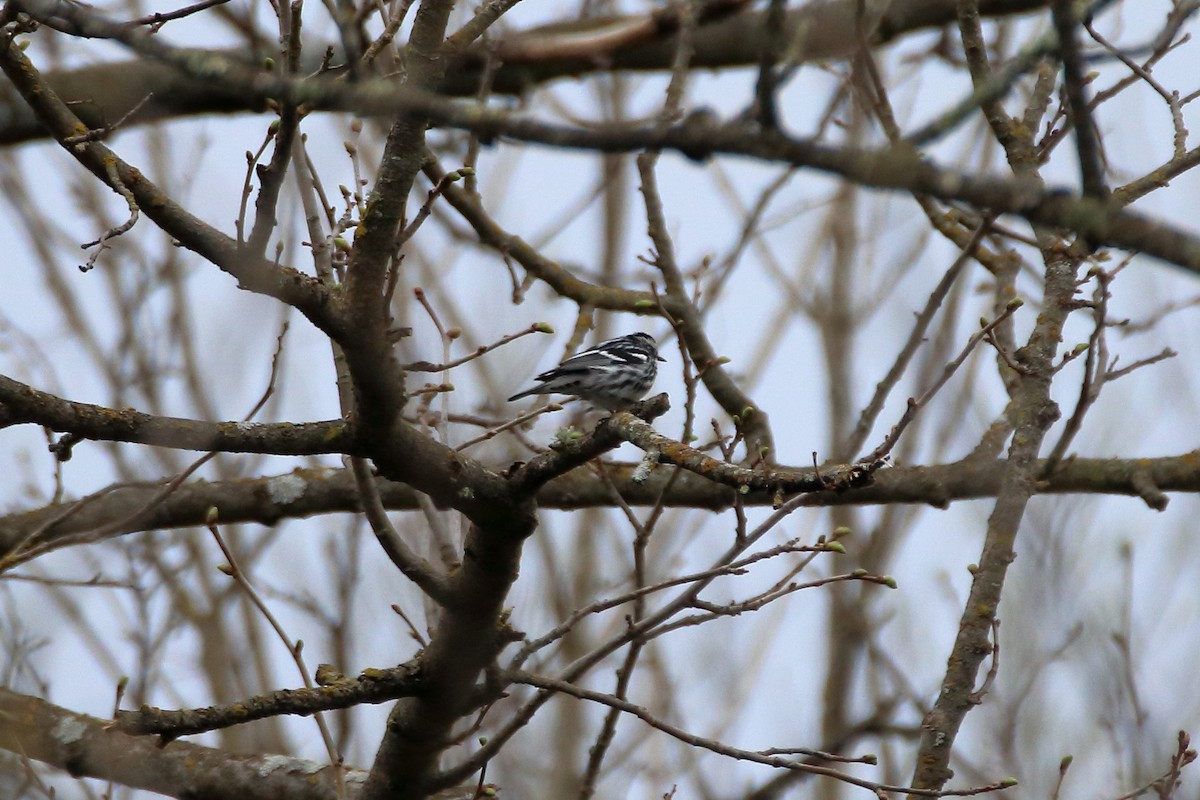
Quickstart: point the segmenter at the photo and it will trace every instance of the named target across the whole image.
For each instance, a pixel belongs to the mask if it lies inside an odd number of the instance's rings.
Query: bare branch
[[[422,682],[420,662],[416,660],[388,669],[371,669],[358,676],[298,689],[281,689],[261,696],[242,699],[225,706],[178,710],[165,710],[144,705],[136,711],[119,711],[111,724],[112,728],[132,736],[157,735],[165,743],[181,737],[229,727],[279,715],[310,715],[318,712],[351,707],[364,703],[375,704],[413,695],[421,690]]]
[[[1001,781],[985,786],[959,790],[939,791],[915,789],[878,783],[832,769],[777,755],[765,755],[761,752],[745,750],[692,734],[653,716],[644,708],[611,695],[585,689],[570,683],[522,671],[509,674],[511,680],[606,705],[632,715],[658,730],[688,744],[706,749],[728,757],[783,769],[788,769],[831,778],[883,794],[906,794],[926,797],[973,796],[997,791],[1017,785],[1014,781]]]
[[[160,416],[69,401],[0,375],[0,429],[11,425],[33,423],[89,439],[136,443],[180,449],[208,451],[271,453],[284,455],[351,452],[352,432],[348,424],[341,420],[297,424],[280,424],[240,422],[212,422]]]

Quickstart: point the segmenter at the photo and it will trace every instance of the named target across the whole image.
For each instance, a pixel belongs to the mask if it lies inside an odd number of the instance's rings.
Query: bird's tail
[[[507,402],[511,402],[521,398],[538,394],[540,387],[534,387],[515,394],[507,399]]]

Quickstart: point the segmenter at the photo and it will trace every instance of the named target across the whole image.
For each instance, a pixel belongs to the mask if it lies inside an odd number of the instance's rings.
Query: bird
[[[627,407],[646,395],[652,386],[657,374],[657,363],[666,361],[658,355],[654,339],[646,332],[636,332],[607,340],[562,361],[558,366],[538,375],[536,379],[539,383],[508,398],[509,402],[531,395],[563,394],[576,396],[600,408],[613,411]]]

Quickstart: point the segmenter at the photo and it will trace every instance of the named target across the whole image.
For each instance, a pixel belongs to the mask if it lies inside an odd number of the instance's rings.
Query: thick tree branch
[[[1015,557],[1015,541],[1029,500],[1034,495],[1038,464],[1037,455],[1047,431],[1060,414],[1049,393],[1056,370],[1054,363],[1064,324],[1073,302],[1076,287],[1075,276],[1079,261],[1068,253],[1051,252],[1045,266],[1045,301],[1032,335],[1014,357],[1021,366],[1013,399],[1014,432],[995,505],[989,518],[987,532],[938,698],[922,722],[922,732],[912,784],[913,788],[941,790],[953,775],[949,765],[956,737],[967,713],[977,704],[975,682],[983,659],[993,651],[989,637],[993,632],[1007,570]]]
[[[616,413],[600,421],[590,433],[576,441],[563,443],[550,452],[537,456],[529,462],[518,464],[509,477],[509,485],[516,495],[531,495],[549,481],[578,467],[620,445],[628,437],[622,428],[639,421],[649,422],[665,413],[671,407],[665,392],[643,401],[628,411]]]
[[[132,736],[112,729],[107,721],[79,714],[41,700],[0,688],[0,749],[55,767],[77,776],[92,777],[177,798],[236,797],[246,800],[332,800],[336,795],[333,768],[307,760],[275,755],[238,755],[222,750],[178,742],[161,749],[154,738]],[[356,793],[366,774],[352,770],[344,775],[347,785]]]
[[[421,696],[399,700],[389,714],[385,732],[363,790],[363,800],[414,800],[428,796],[423,786],[437,769],[440,755],[450,744],[453,725],[473,707],[472,688],[483,669],[493,662],[508,640],[501,605],[516,578],[523,541],[535,530],[537,522],[533,500],[501,491],[492,474],[479,469],[476,481],[465,480],[453,470],[467,461],[412,429],[398,414],[405,401],[403,375],[387,335],[390,317],[385,288],[387,272],[397,254],[408,196],[425,155],[426,116],[395,110],[376,181],[356,233],[347,275],[345,312],[354,323],[352,339],[342,343],[354,384],[356,413],[373,445],[371,456],[382,473],[426,490],[435,501],[453,502],[473,521],[463,546],[463,564],[450,576],[448,588],[438,590],[445,610],[422,656],[430,680]],[[421,91],[435,89],[445,73],[444,43],[453,0],[421,0],[405,52],[405,85]]]
[[[82,714],[0,687],[0,750],[63,770],[73,776],[94,778],[183,800],[236,797],[240,800],[334,800],[339,797],[333,768],[313,761],[274,754],[244,755],[178,741],[162,747],[155,738],[128,735],[115,729],[111,722]],[[476,783],[437,792],[428,800],[473,800],[478,797]],[[348,799],[360,798],[366,772],[341,767]]]
[[[1016,214],[1039,226],[1073,231],[1093,243],[1138,251],[1200,273],[1200,239],[1172,226],[1123,209],[1117,201],[1075,196],[1065,190],[1043,190],[1035,180],[975,176],[935,166],[914,149],[900,146],[871,150],[836,147],[736,124],[715,125],[685,121],[664,131],[659,125],[575,128],[557,125],[442,98],[422,90],[370,82],[357,85],[291,80],[284,76],[251,72],[232,62],[196,64],[182,52],[164,48],[161,56],[195,68],[196,77],[217,77],[229,83],[242,82],[245,91],[258,98],[274,98],[286,103],[307,103],[315,107],[393,116],[400,109],[428,118],[433,123],[468,130],[486,140],[502,137],[556,147],[613,152],[672,149],[697,160],[719,155],[738,155],[833,173],[866,186],[924,194],[944,200],[958,200],[1001,214]]]
[[[505,480],[468,456],[445,447],[399,419],[391,429],[371,439],[343,420],[297,424],[285,423],[212,422],[157,416],[131,410],[117,410],[63,399],[0,375],[0,427],[22,423],[35,423],[60,432],[68,432],[87,439],[128,442],[211,452],[248,452],[281,455],[305,455],[337,453],[372,457],[382,476],[408,484],[429,495],[442,507],[455,508],[473,518],[490,519],[495,502],[507,507],[511,500],[509,487]],[[276,484],[277,493],[270,502],[304,493],[302,480],[299,487]]]
[[[422,670],[428,679],[420,695],[399,700],[388,717],[387,727],[362,796],[364,800],[417,800],[428,796],[427,784],[436,772],[439,756],[450,744],[452,726],[475,706],[474,686],[481,672],[495,660],[506,645],[520,637],[507,624],[502,604],[518,573],[522,544],[537,526],[532,501],[494,514],[490,528],[473,525],[465,538],[462,567],[451,576],[451,603],[422,654]]]
[[[556,25],[505,34],[492,43],[496,68],[490,87],[495,94],[518,94],[552,80],[579,77],[611,70],[664,71],[670,69],[675,51],[670,29],[650,23],[648,15],[635,15],[586,20],[591,30]],[[74,108],[88,128],[98,129],[131,113],[125,124],[141,124],[195,114],[263,111],[264,104],[223,81],[201,81],[174,70],[165,70],[151,60],[132,60],[46,73],[49,86]],[[827,0],[789,9],[786,18],[787,38],[800,62],[848,58],[858,46],[854,17],[859,0]],[[759,63],[764,12],[738,13],[698,26],[693,36],[693,68],[713,69],[747,67]],[[881,46],[908,34],[954,21],[956,0],[891,0],[871,34],[871,45]],[[481,43],[450,59],[440,92],[468,97],[477,93],[489,54]],[[45,137],[45,129],[23,103],[0,87],[0,146]],[[1047,7],[1047,0],[990,0],[979,5],[982,15],[1000,17],[1026,13]],[[235,60],[257,69],[269,52],[254,53],[248,60],[244,50],[230,51],[193,51],[197,57]],[[326,43],[309,42],[304,51],[299,73],[314,74],[321,70]],[[336,51],[334,62],[345,61]]]
[[[781,504],[783,496],[825,490],[841,491],[868,485],[883,463],[840,465],[820,473],[813,469],[790,470],[771,467],[749,468],[718,460],[682,443],[659,434],[647,422],[620,411],[614,418],[618,434],[662,462],[678,465],[687,471],[712,481],[732,488],[743,496],[752,492],[768,494],[774,498],[774,505]]]
[[[269,453],[279,455],[305,455],[352,452],[352,429],[343,419],[306,423],[259,423],[240,421],[214,422],[152,415],[130,409],[117,409],[66,400],[0,374],[0,429],[17,424],[38,424],[56,432],[69,433],[87,439],[144,444],[179,449],[213,452]]]
[[[75,501],[0,517],[0,560],[23,542],[49,550],[95,540],[88,534],[121,520],[131,519],[130,525],[112,527],[109,536],[204,525],[210,508],[218,508],[222,523],[253,522],[270,526],[282,520],[361,511],[353,477],[348,470],[305,469],[274,476],[185,484],[143,517],[133,517],[162,490],[159,484],[117,485]],[[912,503],[944,508],[951,503],[996,496],[1006,462],[974,459],[941,465],[876,471],[873,484],[851,491],[819,491],[806,495],[801,504],[810,507]],[[1164,492],[1200,493],[1200,451],[1171,457],[1118,459],[1071,458],[1035,484],[1037,494],[1096,494],[1141,497],[1157,508]],[[732,507],[738,492],[688,471],[671,480],[667,470],[655,470],[644,480],[633,480],[636,464],[606,464],[605,469],[622,500],[630,506],[652,507],[658,505],[719,511]],[[535,497],[540,508],[570,510],[611,506],[611,490],[588,469],[577,468],[540,486]],[[417,492],[405,485],[377,477],[376,482],[382,504],[390,511],[418,511]],[[762,485],[740,496],[743,506],[772,505],[776,489],[769,475],[761,474]],[[772,475],[805,475],[804,468],[779,466]],[[1041,475],[1047,462],[1041,460],[1036,471]]]
[[[348,677],[312,688],[282,689],[261,696],[243,699],[227,706],[177,710],[165,710],[145,705],[135,711],[118,711],[112,726],[125,733],[138,736],[158,735],[164,743],[180,737],[229,727],[279,715],[309,715],[320,711],[347,708],[366,703],[380,703],[420,692],[422,680],[419,659],[387,670],[371,670],[355,678]]]
[[[1062,189],[1043,190],[1032,180],[970,175],[934,165],[916,151],[901,146],[870,150],[835,147],[771,132],[760,132],[736,123],[712,126],[683,123],[663,131],[655,126],[607,128],[572,128],[459,104],[417,92],[390,90],[376,94],[353,86],[342,87],[345,93],[314,91],[316,84],[290,85],[285,82],[264,82],[264,88],[279,90],[282,95],[303,94],[312,101],[368,111],[405,105],[442,124],[471,131],[484,138],[504,137],[556,147],[614,152],[630,152],[648,148],[673,150],[698,159],[719,155],[738,155],[836,174],[865,186],[929,195],[938,199],[962,201],[1001,214],[1014,214],[1043,227],[1070,230],[1096,243],[1141,252],[1200,274],[1200,239],[1172,225],[1126,210],[1117,201],[1075,196]]]

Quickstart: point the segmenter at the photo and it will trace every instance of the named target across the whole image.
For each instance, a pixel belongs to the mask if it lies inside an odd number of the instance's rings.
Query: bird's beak
[[[666,362],[666,359],[660,356],[657,356],[656,359],[657,361],[662,362]]]

